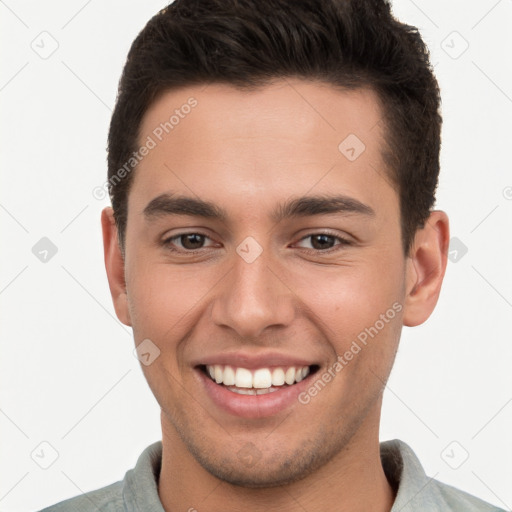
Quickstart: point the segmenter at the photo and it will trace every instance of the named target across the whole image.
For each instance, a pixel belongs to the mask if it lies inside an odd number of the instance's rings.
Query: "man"
[[[487,511],[500,509],[426,476],[412,449],[398,440],[379,444],[379,423],[383,390],[393,364],[403,325],[416,326],[427,320],[436,305],[446,267],[449,230],[446,213],[433,210],[439,170],[440,126],[439,93],[425,46],[416,30],[393,19],[388,2],[373,0],[177,0],[152,18],[131,46],[110,128],[108,170],[112,206],[102,212],[106,270],[117,317],[132,329],[144,373],[161,409],[162,441],[149,446],[123,481],[51,507],[46,511],[293,511]]]

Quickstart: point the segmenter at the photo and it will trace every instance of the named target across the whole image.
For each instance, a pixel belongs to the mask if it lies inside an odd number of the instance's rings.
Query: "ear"
[[[131,326],[128,304],[125,278],[124,275],[124,260],[120,248],[118,240],[118,232],[113,215],[113,211],[111,207],[107,207],[102,210],[101,219],[103,235],[104,257],[109,286],[116,314],[120,321],[126,325]]]
[[[432,211],[424,227],[416,232],[411,251],[407,260],[406,273],[406,291],[403,324],[410,327],[419,325],[426,321],[433,311],[437,303],[446,269],[449,244],[449,219],[444,211]]]

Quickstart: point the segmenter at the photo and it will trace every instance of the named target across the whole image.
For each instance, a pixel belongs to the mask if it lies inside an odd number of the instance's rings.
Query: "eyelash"
[[[353,243],[342,237],[326,232],[314,232],[302,237],[299,242],[315,236],[319,236],[324,235],[339,241],[340,243],[328,249],[305,249],[308,253],[326,254],[342,250],[344,246],[349,246]],[[195,232],[186,232],[175,235],[162,241],[162,246],[163,246],[170,251],[175,253],[190,254],[195,254],[208,248],[201,248],[193,250],[181,249],[176,249],[172,247],[172,240],[173,241],[187,235],[199,235],[204,237],[210,239],[205,233]]]

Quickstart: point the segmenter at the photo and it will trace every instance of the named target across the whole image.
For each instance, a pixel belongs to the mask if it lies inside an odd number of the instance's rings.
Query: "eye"
[[[215,245],[212,240],[207,235],[197,232],[189,232],[175,235],[162,241],[162,245],[167,249],[173,252],[192,253]],[[351,245],[351,242],[342,237],[326,233],[312,233],[302,238],[299,242],[300,243],[310,239],[312,248],[308,250],[315,252],[331,252],[341,249],[345,246]],[[204,245],[207,240],[212,242],[210,245]]]
[[[206,240],[211,240],[207,236],[201,233],[193,232],[188,233],[184,233],[172,236],[166,239],[162,242],[162,245],[172,251],[181,252],[192,252],[204,248],[203,245]],[[173,248],[172,245],[177,245],[178,249]]]
[[[339,250],[334,247],[338,246],[342,246],[338,248],[342,248],[344,246],[351,245],[351,242],[339,236],[334,235],[327,233],[313,233],[301,238],[300,243],[310,238],[312,247],[315,252],[323,251],[324,252],[328,252],[334,250]],[[339,244],[335,244],[336,241],[339,241]]]

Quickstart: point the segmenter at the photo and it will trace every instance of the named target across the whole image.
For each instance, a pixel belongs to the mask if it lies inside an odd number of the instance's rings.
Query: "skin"
[[[378,433],[383,390],[394,360],[402,327],[423,324],[436,306],[446,266],[449,235],[447,214],[434,210],[424,228],[418,230],[408,258],[402,251],[398,193],[387,176],[381,156],[383,133],[382,113],[376,95],[370,90],[341,91],[322,83],[288,78],[249,92],[218,83],[166,92],[146,111],[141,128],[141,142],[192,95],[199,104],[138,164],[129,194],[125,259],[120,252],[111,207],[102,212],[106,270],[117,316],[124,324],[132,326],[136,345],[148,337],[161,350],[160,356],[142,370],[161,408],[163,455],[158,494],[166,511],[219,510],[254,511],[323,510],[356,511],[390,511],[395,495],[381,467]],[[202,355],[235,350],[256,354],[271,349],[319,363],[319,376],[335,363],[337,355],[345,353],[359,334],[378,320],[396,302],[403,308],[306,406],[299,402],[271,417],[246,419],[222,411],[201,391],[193,365]],[[276,205],[292,197],[333,193],[346,195],[372,207],[375,215],[329,214],[290,218],[275,223],[268,217]],[[151,200],[163,193],[177,193],[209,201],[228,211],[224,221],[185,215],[166,215],[148,221],[142,211]],[[337,147],[350,134],[356,134],[367,148],[355,161],[349,161]],[[250,235],[264,249],[256,260],[248,264],[235,250]],[[191,232],[207,235],[195,254],[185,253],[193,247],[187,237],[174,239],[175,253],[161,242],[171,236]],[[326,232],[352,242],[342,246],[337,238],[328,238],[321,247],[315,234]],[[248,465],[237,453],[249,449],[257,462]]]

